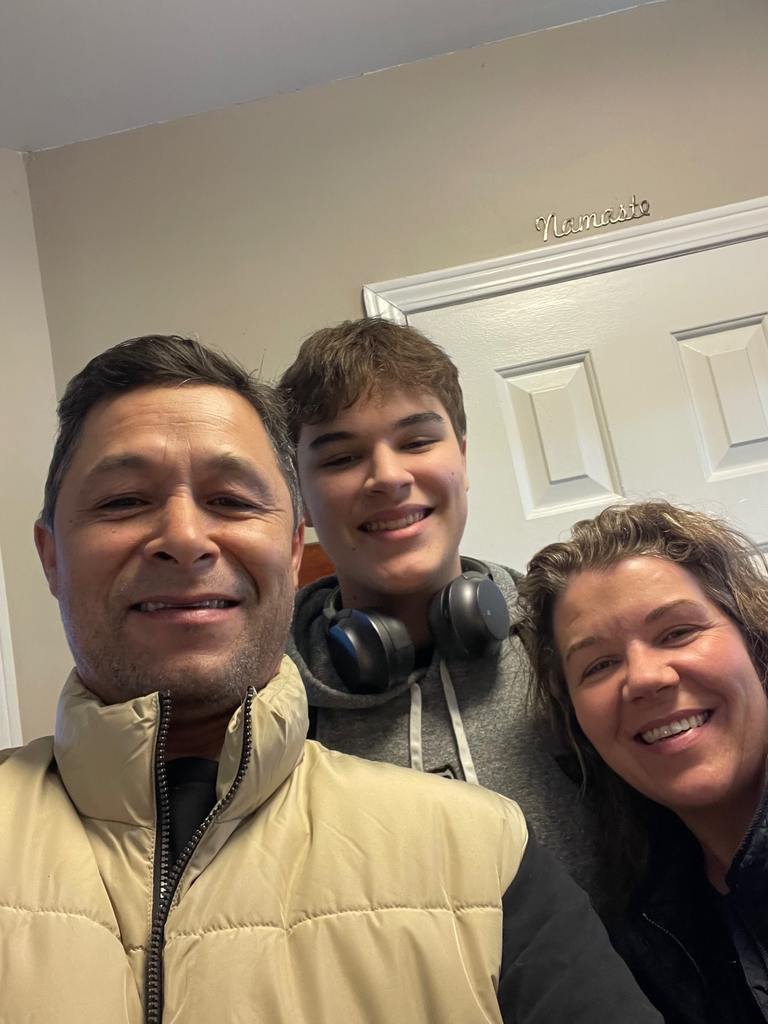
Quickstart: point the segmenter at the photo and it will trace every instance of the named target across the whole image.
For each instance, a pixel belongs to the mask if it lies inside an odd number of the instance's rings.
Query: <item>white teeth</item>
[[[372,532],[401,529],[423,519],[426,515],[426,510],[421,511],[409,514],[397,520],[368,522],[363,527],[365,531]]]
[[[211,599],[188,604],[172,604],[160,602],[143,602],[139,604],[139,610],[143,612],[151,612],[168,609],[186,609],[209,608],[222,609],[228,606],[228,602],[222,599]]]
[[[702,712],[670,722],[640,734],[645,743],[651,744],[674,735],[680,734],[702,726],[710,717],[711,712]]]

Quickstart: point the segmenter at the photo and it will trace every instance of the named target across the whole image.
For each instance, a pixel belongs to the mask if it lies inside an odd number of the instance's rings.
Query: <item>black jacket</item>
[[[666,1024],[759,1024],[768,1020],[768,797],[767,793],[736,855],[727,876],[728,894],[721,897],[707,881],[701,850],[692,835],[681,824],[661,823],[645,877],[631,902],[625,921],[613,940],[629,964],[642,988],[664,1015]]]
[[[576,885],[553,856],[529,834],[526,850],[515,878],[503,896],[502,954],[497,994],[501,1020],[507,1024],[661,1024],[661,1018],[637,989],[629,971],[610,946],[605,930],[593,909],[585,892]]]

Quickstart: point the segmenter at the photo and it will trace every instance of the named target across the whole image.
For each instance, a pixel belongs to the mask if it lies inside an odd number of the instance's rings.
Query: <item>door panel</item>
[[[412,314],[408,321],[446,348],[460,369],[469,423],[470,516],[463,548],[468,552],[522,568],[538,547],[563,535],[575,520],[592,515],[615,500],[660,497],[727,516],[760,543],[768,545],[768,239],[762,238],[491,298]]]

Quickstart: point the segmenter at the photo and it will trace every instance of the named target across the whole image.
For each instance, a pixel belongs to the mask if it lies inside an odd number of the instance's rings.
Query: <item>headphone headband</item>
[[[336,587],[329,595],[322,608],[327,622],[327,642],[332,663],[343,682],[352,692],[379,693],[405,682],[412,671],[415,660],[415,650],[406,627],[397,617],[374,608],[360,609],[343,609],[340,588]],[[432,597],[428,611],[428,622],[435,645],[442,656],[467,660],[492,653],[509,633],[510,621],[506,602],[487,565],[475,559],[463,558],[462,563],[463,572]]]

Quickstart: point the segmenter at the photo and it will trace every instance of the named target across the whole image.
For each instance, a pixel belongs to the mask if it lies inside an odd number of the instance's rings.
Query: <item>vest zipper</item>
[[[160,695],[160,713],[154,763],[154,771],[157,815],[153,873],[153,901],[151,921],[150,941],[145,972],[145,1019],[148,1024],[160,1024],[162,1013],[163,991],[162,951],[164,923],[159,917],[167,885],[170,855],[169,826],[169,800],[167,778],[165,767],[165,755],[171,708],[171,697],[167,691]]]
[[[214,819],[233,799],[245,776],[249,762],[252,740],[251,700],[256,690],[249,686],[243,704],[243,739],[240,760],[236,776],[228,791],[203,820],[183,848],[174,864],[170,866],[170,805],[165,760],[165,755],[171,708],[171,698],[168,691],[160,695],[160,716],[155,756],[155,783],[158,817],[155,842],[152,920],[145,976],[145,1024],[161,1024],[164,998],[163,987],[163,961],[165,925],[181,876],[198,844]]]

